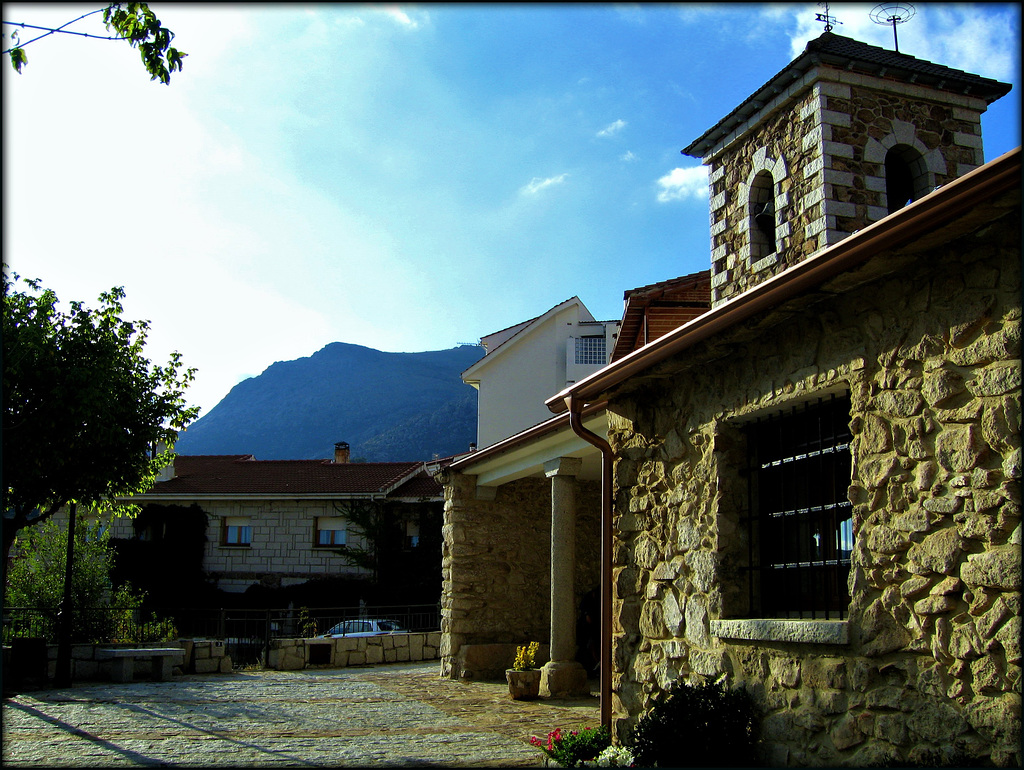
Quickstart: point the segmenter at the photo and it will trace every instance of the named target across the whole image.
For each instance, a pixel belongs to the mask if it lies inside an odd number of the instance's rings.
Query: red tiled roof
[[[400,486],[388,496],[394,498],[398,497],[409,498],[428,498],[440,496],[442,494],[443,488],[434,478],[424,471],[414,477]]]
[[[416,477],[425,465],[421,462],[336,463],[329,460],[282,460],[260,461],[249,455],[179,455],[174,462],[175,478],[155,484],[145,495],[175,496],[236,495],[308,496],[313,495],[379,495],[394,492],[402,496],[432,496],[440,493],[440,487],[428,477],[424,478],[434,484],[433,492],[406,493],[405,489],[411,485],[418,490],[428,488]]]

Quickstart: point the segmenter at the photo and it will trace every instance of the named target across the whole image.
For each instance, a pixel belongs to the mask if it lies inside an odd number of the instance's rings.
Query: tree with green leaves
[[[11,64],[19,74],[27,64],[26,46],[54,34],[67,34],[102,40],[124,40],[139,51],[144,66],[152,79],[168,85],[172,71],[182,71],[183,60],[187,55],[171,45],[175,34],[162,25],[147,3],[137,2],[111,4],[82,15],[58,27],[45,27],[21,22],[3,21],[4,25],[42,33],[22,43],[19,30],[11,32],[12,45],[2,52],[10,57]],[[67,29],[73,24],[97,13],[102,13],[105,27],[112,35],[105,37]]]
[[[336,551],[348,565],[365,569],[370,572],[369,581],[378,602],[395,603],[435,602],[440,595],[441,529],[444,508],[438,503],[422,502],[416,505],[391,503],[381,500],[349,500],[333,503],[335,511],[347,519],[356,536],[352,543]],[[407,520],[418,524],[419,542],[416,547],[405,547],[405,527]]]
[[[371,574],[370,581],[375,586],[379,583],[382,565],[389,549],[393,548],[395,540],[401,537],[400,522],[381,500],[347,500],[333,503],[335,511],[344,516],[359,536],[358,540],[360,544],[348,544],[335,552],[349,565],[368,570]]]
[[[116,583],[113,578],[114,553],[109,544],[109,533],[99,523],[79,519],[76,524],[73,566],[69,594],[74,620],[70,634],[75,640],[83,642],[144,641],[139,615],[144,597],[129,583]],[[32,613],[14,615],[14,623],[30,623],[32,635],[52,639],[56,637],[58,613],[63,602],[68,543],[66,528],[52,518],[26,531],[17,556],[12,563],[5,595],[5,608],[29,608]],[[145,630],[160,636],[172,633],[173,623],[155,621],[150,612],[151,619],[145,623]]]
[[[16,274],[9,275],[3,271],[2,377],[3,585],[7,584],[6,570],[12,546],[20,530],[42,523],[64,506],[80,506],[93,512],[132,512],[133,508],[116,504],[117,497],[139,494],[150,488],[160,470],[173,460],[172,448],[179,431],[198,416],[198,407],[187,407],[183,393],[194,378],[195,370],[183,368],[180,353],[174,352],[166,365],[154,365],[142,354],[150,325],[145,321],[130,322],[122,319],[124,291],[119,287],[100,295],[97,310],[72,301],[67,312],[58,309],[58,298],[52,290],[42,290],[38,281],[23,280]]]

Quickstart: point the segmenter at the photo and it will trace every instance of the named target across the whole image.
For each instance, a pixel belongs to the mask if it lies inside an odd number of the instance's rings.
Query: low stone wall
[[[181,645],[185,650],[185,661],[183,673],[205,674],[210,673],[231,673],[233,666],[231,658],[226,652],[224,642],[220,640],[197,639],[199,640],[178,640],[177,644]]]
[[[441,642],[441,632],[433,632],[392,634],[368,637],[320,638],[288,638],[271,640],[267,667],[276,670],[297,670],[309,668],[333,668],[397,662],[411,662],[438,659]]]
[[[185,651],[182,665],[174,667],[174,674],[186,674],[229,673],[233,670],[230,656],[226,654],[223,641],[214,640],[181,640],[171,642],[155,642],[139,644],[73,644],[71,651],[71,675],[73,681],[111,680],[114,661],[97,659],[96,649],[139,648],[163,648],[179,646]],[[22,645],[18,651],[4,646],[4,668],[8,677],[43,684],[43,676],[48,683],[56,677],[58,644],[46,644],[40,639],[38,645]],[[144,679],[153,676],[152,660],[148,658],[135,659],[134,675]]]

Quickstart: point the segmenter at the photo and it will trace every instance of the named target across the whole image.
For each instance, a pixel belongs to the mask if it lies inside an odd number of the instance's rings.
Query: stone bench
[[[148,657],[152,659],[153,680],[162,681],[170,678],[173,666],[182,664],[184,657],[184,650],[178,646],[174,648],[98,648],[95,654],[97,660],[113,660],[112,677],[114,681],[123,683],[133,681],[135,659]]]

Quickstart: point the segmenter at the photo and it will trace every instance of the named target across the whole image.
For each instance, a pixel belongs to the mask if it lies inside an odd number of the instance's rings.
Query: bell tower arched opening
[[[755,175],[750,187],[748,204],[751,257],[753,261],[777,252],[777,234],[776,229],[777,221],[775,207],[775,182],[769,171],[761,171]]]
[[[887,210],[889,214],[899,210],[928,192],[928,174],[924,158],[918,150],[906,144],[899,144],[889,149],[886,153],[884,163]]]

